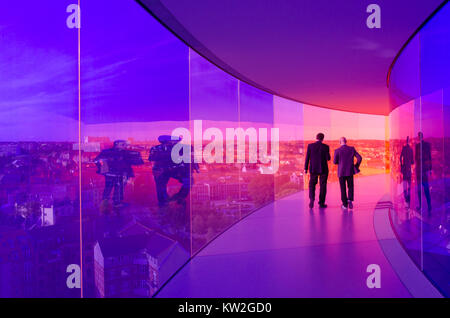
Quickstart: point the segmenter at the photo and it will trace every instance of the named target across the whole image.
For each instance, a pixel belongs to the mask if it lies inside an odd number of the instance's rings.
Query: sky
[[[219,69],[194,52],[162,26],[134,1],[122,1],[111,5],[108,0],[82,1],[80,42],[81,64],[81,114],[83,135],[98,134],[123,136],[125,132],[144,138],[143,127],[157,130],[161,127],[176,127],[191,120],[200,119],[208,121],[207,125],[221,127],[234,123],[231,128],[238,127],[237,121],[245,122],[244,126],[267,127],[274,125],[280,127],[280,138],[285,139],[315,136],[317,130],[322,130],[333,139],[344,134],[373,139],[384,139],[384,121],[381,116],[359,115],[321,109],[305,105],[305,112],[299,110],[303,105],[278,98],[237,80]],[[52,140],[57,141],[76,141],[78,137],[78,82],[77,78],[78,56],[78,37],[76,29],[69,29],[66,25],[67,16],[66,7],[74,1],[61,0],[54,3],[0,3],[0,12],[7,12],[0,19],[0,141]],[[131,127],[140,127],[135,133]],[[159,132],[148,132],[152,136]],[[150,123],[142,125],[132,123]]]

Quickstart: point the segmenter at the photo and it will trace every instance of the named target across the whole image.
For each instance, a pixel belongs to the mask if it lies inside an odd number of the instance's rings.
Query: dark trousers
[[[319,204],[324,204],[325,202],[326,195],[327,189],[327,185],[328,173],[322,174],[315,174],[311,173],[310,175],[309,186],[309,197],[311,201],[315,201],[315,191],[316,185],[318,182],[318,178],[320,181],[320,189],[319,200]]]
[[[411,195],[411,178],[404,178],[403,181],[403,192],[404,198],[406,203],[410,203]]]
[[[105,200],[109,199],[109,196],[114,188],[113,199],[114,204],[118,204],[122,202],[124,197],[124,177],[122,176],[113,176],[105,175],[105,186],[103,194],[103,199]]]
[[[424,193],[426,198],[428,209],[431,210],[431,201],[429,185],[428,176],[427,174],[424,174],[421,178],[419,174],[417,178],[418,199],[419,208],[423,207],[422,206],[422,185],[423,187]]]
[[[346,208],[348,205],[348,200],[353,201],[354,199],[354,182],[353,175],[351,176],[347,176],[339,177],[340,188],[341,192],[341,197],[342,203]],[[347,193],[347,187],[348,189],[348,196]]]
[[[160,206],[162,206],[168,202],[168,200],[167,185],[170,178],[170,173],[166,172],[153,171],[154,178],[156,186],[157,197],[159,205]]]
[[[173,200],[184,199],[188,196],[191,187],[193,183],[192,177],[188,174],[186,175],[174,174],[169,171],[153,171],[156,186],[157,196],[159,206],[163,206],[167,204],[169,200],[169,196],[167,192],[167,185],[171,177],[175,179],[181,183],[181,187],[179,191],[170,199]]]
[[[185,199],[189,194],[190,190],[191,187],[193,183],[193,178],[188,175],[182,175],[173,177],[181,183],[181,187],[179,191],[175,194],[172,196],[171,200]]]

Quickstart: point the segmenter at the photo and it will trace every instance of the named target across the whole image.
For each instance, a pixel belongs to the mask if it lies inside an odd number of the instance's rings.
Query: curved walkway
[[[341,211],[340,204],[338,183],[329,184],[327,198],[328,208],[322,210],[317,207],[310,211],[307,207],[307,198],[303,192],[282,199],[257,211],[234,226],[213,241],[173,277],[157,296],[162,297],[318,297],[412,297],[407,288],[402,283],[383,253],[374,230],[373,215],[377,203],[388,190],[388,180],[386,174],[355,179],[355,207],[352,213]],[[381,289],[369,289],[366,284],[368,264],[378,264],[381,269]]]

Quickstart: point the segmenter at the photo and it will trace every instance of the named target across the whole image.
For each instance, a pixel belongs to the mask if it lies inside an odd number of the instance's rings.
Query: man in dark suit
[[[310,200],[309,207],[313,209],[315,197],[315,188],[319,178],[320,178],[320,183],[319,206],[322,208],[326,208],[327,206],[325,202],[327,187],[328,169],[328,161],[331,159],[329,145],[323,144],[324,134],[319,132],[316,137],[317,141],[308,145],[307,150],[305,161],[305,174],[307,173],[309,168],[310,175],[309,188],[309,196]]]
[[[341,147],[335,150],[334,157],[334,164],[338,164],[338,174],[340,186],[341,193],[342,207],[345,211],[348,208],[353,209],[354,191],[354,184],[353,175],[359,172],[359,167],[363,158],[359,154],[354,147],[347,146],[347,141],[345,137],[341,137],[340,141]],[[358,158],[356,164],[354,162],[354,157]],[[347,193],[347,186],[348,188],[348,196]]]
[[[431,144],[423,140],[423,133],[419,131],[418,136],[419,142],[415,146],[415,167],[417,183],[418,195],[418,202],[417,211],[421,211],[422,205],[422,185],[426,199],[428,207],[428,214],[431,214],[432,207],[431,206],[431,199],[429,185],[429,174],[432,169],[431,148]]]
[[[128,147],[127,141],[123,140],[115,140],[112,148],[102,150],[101,152],[94,160],[98,168],[97,173],[104,175],[105,179],[105,186],[103,194],[103,200],[106,201],[108,200],[113,189],[114,189],[113,198],[114,207],[117,208],[123,206],[124,192],[124,188],[128,179],[134,177],[134,173],[132,167],[134,165],[141,165],[144,163],[139,152],[129,150]]]
[[[194,163],[192,158],[191,163],[186,163],[182,162],[178,163],[174,162],[171,155],[173,147],[182,140],[179,138],[175,138],[169,135],[163,135],[158,137],[159,145],[153,146],[150,150],[149,161],[154,163],[152,170],[156,186],[157,196],[159,207],[163,207],[168,205],[170,201],[175,201],[184,206],[186,205],[186,199],[188,196],[193,184],[194,184],[193,171],[199,172],[199,168],[198,163]],[[171,178],[181,182],[181,187],[179,191],[170,198],[167,192],[167,187],[168,183]],[[181,152],[185,150],[184,146],[181,151]],[[193,151],[191,151],[191,156],[193,156]]]
[[[409,209],[410,204],[411,194],[411,186],[412,178],[411,167],[414,163],[414,159],[412,147],[409,144],[409,135],[406,140],[406,144],[403,146],[400,157],[400,163],[401,171],[403,178],[403,192],[406,205]]]

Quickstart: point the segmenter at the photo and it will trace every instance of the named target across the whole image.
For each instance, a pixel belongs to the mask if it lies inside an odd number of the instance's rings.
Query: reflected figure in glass
[[[193,171],[199,172],[199,165],[191,160],[192,163],[186,163],[183,161],[179,163],[175,163],[172,159],[172,150],[175,145],[181,141],[181,138],[174,138],[168,135],[163,135],[158,138],[160,144],[151,148],[148,160],[154,163],[152,169],[156,187],[158,203],[159,207],[163,207],[168,205],[170,201],[175,201],[181,205],[186,205],[186,199],[194,182],[192,175]],[[167,191],[168,181],[172,178],[181,183],[181,187],[178,192],[171,196],[170,197]],[[186,147],[182,147],[180,152],[186,149]]]
[[[409,135],[406,139],[406,144],[402,148],[400,159],[400,166],[402,175],[403,187],[403,193],[407,209],[410,207],[411,196],[411,192],[412,172],[411,168],[414,163],[414,159],[412,147],[409,144]]]
[[[126,149],[128,145],[125,140],[116,140],[111,148],[103,150],[94,160],[97,166],[97,172],[105,177],[105,186],[103,194],[103,204],[105,204],[109,199],[111,193],[114,189],[113,198],[113,203],[115,208],[119,208],[124,205],[123,201],[124,197],[124,187],[130,178],[134,177],[134,173],[132,167],[134,165],[142,165],[143,161],[139,152]]]
[[[418,194],[418,203],[417,210],[420,211],[422,207],[422,186],[426,198],[428,209],[428,214],[431,214],[431,200],[429,184],[429,175],[432,169],[431,156],[431,144],[423,140],[423,133],[419,131],[418,136],[419,142],[415,146],[415,154],[417,186]]]

